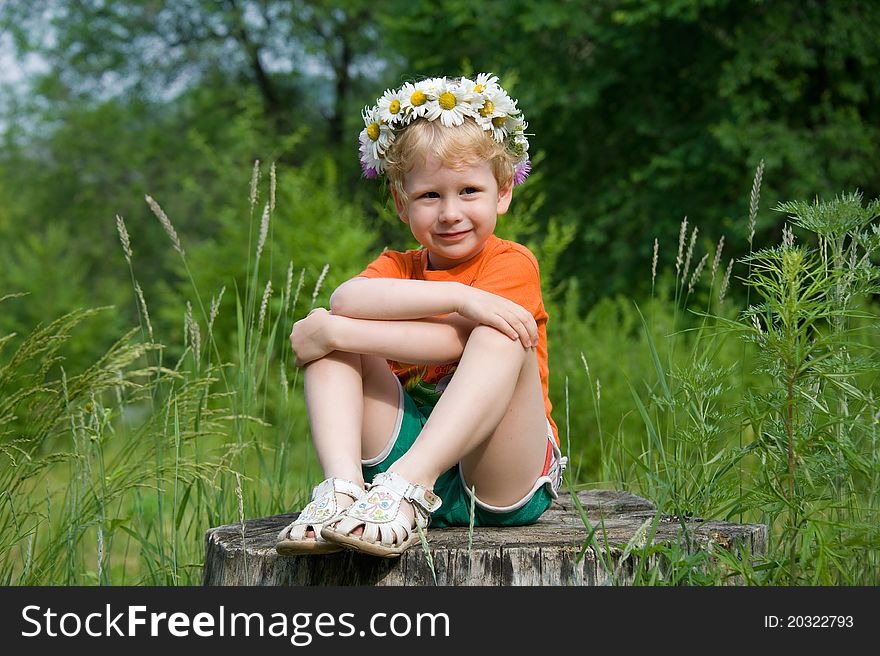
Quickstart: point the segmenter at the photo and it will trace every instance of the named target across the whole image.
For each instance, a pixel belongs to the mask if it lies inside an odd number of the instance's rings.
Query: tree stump
[[[273,550],[278,532],[298,515],[293,513],[245,521],[245,526],[236,523],[207,530],[203,585],[333,585],[388,586],[449,585],[506,586],[543,585],[591,586],[632,584],[635,576],[632,553],[626,559],[627,546],[645,546],[650,535],[652,544],[683,545],[687,551],[727,549],[742,557],[766,551],[767,526],[762,524],[740,524],[691,518],[684,520],[657,515],[654,504],[630,493],[610,490],[589,490],[576,493],[595,535],[595,546],[584,546],[589,533],[569,493],[564,492],[536,524],[520,527],[475,527],[469,547],[468,528],[428,528],[430,561],[421,545],[413,546],[398,559],[378,558],[349,551],[321,556],[280,556]],[[663,565],[663,558],[652,553],[646,566]]]

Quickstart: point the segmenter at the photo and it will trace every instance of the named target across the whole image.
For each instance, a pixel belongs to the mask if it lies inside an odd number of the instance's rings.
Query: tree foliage
[[[578,239],[566,255],[560,274],[581,277],[587,297],[647,287],[646,267],[654,237],[672,247],[682,215],[728,234],[728,243],[743,253],[747,209],[741,202],[758,161],[766,159],[764,195],[771,203],[783,198],[835,194],[842,188],[862,187],[870,197],[880,191],[880,126],[877,30],[880,26],[880,12],[873,3],[777,2],[714,0],[603,0],[599,1],[472,3],[461,0],[441,0],[429,3],[398,2],[390,14],[396,45],[405,55],[414,73],[435,74],[472,68],[496,70],[513,90],[530,121],[533,149],[545,153],[545,216],[557,215],[578,225]],[[779,226],[759,223],[762,238]]]
[[[120,302],[126,281],[118,280],[114,215],[124,216],[141,255],[143,278],[175,285],[166,246],[142,200],[146,193],[158,198],[191,240],[204,241],[219,234],[221,214],[245,208],[245,178],[255,158],[295,169],[329,159],[337,173],[322,180],[329,194],[359,207],[377,238],[363,258],[384,245],[401,246],[407,240],[382,206],[375,187],[357,183],[356,142],[361,106],[406,77],[495,71],[529,117],[537,173],[518,194],[541,236],[551,224],[571,232],[568,248],[557,254],[553,286],[575,278],[586,306],[605,295],[647,291],[653,238],[659,238],[661,260],[672,261],[680,219],[687,215],[708,242],[725,234],[729,256],[746,252],[745,194],[759,159],[766,160],[763,195],[765,204],[859,188],[871,198],[880,192],[877,39],[880,11],[873,3],[777,2],[718,0],[622,0],[480,3],[457,0],[376,3],[326,0],[147,0],[135,3],[58,0],[43,3],[9,0],[0,7],[0,27],[15,45],[16,58],[41,61],[5,98],[0,173],[0,233],[3,237],[1,287],[16,291],[25,279],[35,295],[49,287],[21,244],[63,240],[67,248],[53,256],[61,269],[76,269],[84,280],[102,280],[101,288],[71,295],[69,311],[90,295],[96,303]],[[778,239],[779,219],[761,215],[756,240]]]

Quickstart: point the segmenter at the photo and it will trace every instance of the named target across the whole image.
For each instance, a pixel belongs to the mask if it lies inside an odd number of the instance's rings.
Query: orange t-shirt
[[[548,395],[549,375],[546,324],[548,319],[541,293],[538,263],[533,254],[524,246],[492,235],[479,255],[460,265],[446,270],[428,270],[427,250],[419,249],[402,252],[386,251],[370,264],[358,277],[406,279],[459,282],[506,298],[522,306],[532,314],[537,323],[539,338],[537,356],[546,412],[557,444],[559,443],[558,429],[551,416],[552,405]],[[389,360],[389,364],[405,388],[419,401],[436,402],[457,367],[457,363],[434,365],[413,365]]]

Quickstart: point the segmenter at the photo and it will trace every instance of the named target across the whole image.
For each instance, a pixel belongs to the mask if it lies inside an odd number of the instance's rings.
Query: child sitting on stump
[[[360,159],[366,177],[387,176],[396,210],[422,248],[405,252],[387,251],[332,293],[329,310],[317,309],[295,324],[290,337],[297,365],[304,368],[304,385],[312,438],[325,478],[313,491],[312,500],[295,521],[281,532],[276,549],[281,554],[324,554],[346,548],[384,557],[398,556],[419,539],[417,526],[468,526],[473,488],[475,526],[508,526],[534,523],[556,498],[565,466],[548,396],[547,314],[543,305],[537,260],[525,246],[495,237],[496,219],[509,209],[513,187],[524,180],[530,169],[524,117],[493,75],[481,74],[474,79],[431,78],[386,91],[374,108],[364,110],[365,129],[360,134]]]

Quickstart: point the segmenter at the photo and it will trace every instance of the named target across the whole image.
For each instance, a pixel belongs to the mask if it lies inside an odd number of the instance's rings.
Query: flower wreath
[[[362,113],[365,126],[359,136],[360,161],[365,177],[374,178],[385,171],[385,154],[400,130],[419,118],[431,121],[439,119],[445,127],[460,126],[468,116],[518,158],[514,171],[514,185],[521,184],[532,169],[528,155],[529,144],[525,134],[527,124],[516,103],[497,82],[498,77],[488,73],[480,73],[474,81],[464,77],[457,79],[438,77],[407,83],[395,90],[387,89],[373,108],[365,107]]]

